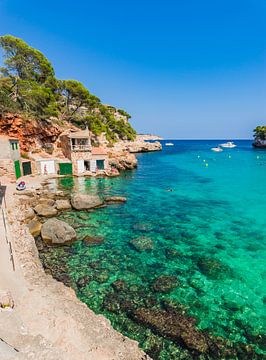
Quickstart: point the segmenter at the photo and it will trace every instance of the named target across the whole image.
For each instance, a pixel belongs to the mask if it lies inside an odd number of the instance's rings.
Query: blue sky
[[[14,0],[0,0],[0,34],[12,34],[21,38],[44,53],[54,65],[57,77],[79,79],[104,102],[125,109],[132,115],[132,124],[141,133],[156,133],[168,138],[250,138],[254,127],[258,124],[266,124],[266,0],[167,0],[160,2],[147,0],[123,1],[48,0],[42,2]]]

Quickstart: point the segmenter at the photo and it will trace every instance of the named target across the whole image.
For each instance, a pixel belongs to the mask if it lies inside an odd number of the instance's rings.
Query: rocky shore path
[[[5,305],[0,307],[0,360],[28,360],[32,359],[45,360],[145,360],[150,358],[138,348],[138,343],[127,338],[115,331],[108,320],[101,315],[97,315],[84,304],[78,300],[73,290],[58,282],[50,276],[45,274],[40,263],[35,242],[23,222],[23,210],[19,202],[20,196],[14,196],[15,185],[7,182],[5,187],[1,177],[2,200],[0,218],[0,301]],[[10,260],[10,243],[12,248],[14,263]],[[35,180],[35,189],[43,179]],[[33,184],[27,179],[28,186],[33,190]],[[2,195],[5,194],[5,202]]]
[[[23,278],[20,266],[16,266],[16,260],[17,260],[13,251],[13,237],[7,222],[6,194],[7,190],[7,186],[1,184],[0,189],[0,307],[0,360],[14,359],[18,355],[18,351],[13,344],[13,340],[17,344],[19,339],[23,334],[23,324],[19,320],[18,314],[16,312],[16,303],[19,303],[19,298],[23,296],[25,291],[25,282]]]
[[[18,296],[18,291],[21,287],[22,276],[18,268],[15,267],[15,260],[12,253],[12,245],[11,234],[9,233],[6,221],[6,211],[5,200],[6,186],[1,185],[0,188],[0,305],[4,307],[0,311],[0,323],[3,324],[0,328],[0,359],[6,359],[13,358],[17,353],[16,349],[12,345],[8,343],[6,337],[7,329],[4,324],[10,321],[13,316],[14,297]],[[12,325],[15,334],[16,324]]]

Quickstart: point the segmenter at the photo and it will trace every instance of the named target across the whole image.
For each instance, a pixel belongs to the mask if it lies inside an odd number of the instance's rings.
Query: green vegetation
[[[266,140],[266,126],[257,126],[254,130],[254,137],[257,139],[262,140]]]
[[[0,45],[3,50],[5,59],[3,68],[0,68],[0,114],[3,115],[7,112],[18,112],[24,115],[28,118],[42,119],[48,119],[71,122],[83,128],[87,125],[91,131],[97,135],[105,131],[107,139],[111,142],[121,139],[133,140],[136,136],[136,132],[127,121],[131,116],[123,110],[108,105],[103,105],[98,97],[92,95],[86,87],[78,81],[74,80],[60,80],[55,77],[55,73],[51,63],[41,52],[33,48],[22,40],[11,35],[0,36]],[[116,115],[116,111],[125,118],[124,120]]]

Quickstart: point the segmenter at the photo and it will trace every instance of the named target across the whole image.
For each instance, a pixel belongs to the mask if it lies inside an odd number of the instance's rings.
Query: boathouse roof
[[[72,133],[70,133],[68,137],[70,138],[79,139],[86,138],[90,138],[90,131],[86,129],[86,130],[77,131]]]

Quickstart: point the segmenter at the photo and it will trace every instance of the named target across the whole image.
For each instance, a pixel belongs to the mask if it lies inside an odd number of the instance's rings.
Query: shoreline
[[[54,176],[45,176],[47,177],[32,178],[30,184],[36,188],[34,189],[38,192],[39,192],[38,187],[40,187],[40,183],[41,184],[46,181],[48,182],[50,179],[54,179]],[[253,355],[255,356],[250,358],[259,358],[259,354],[258,357],[254,357],[257,355],[252,354],[252,347],[249,346],[251,345],[246,345],[245,344],[246,349],[244,348],[240,351],[244,351],[244,354],[247,355],[248,352],[250,356],[254,356]],[[145,355],[139,355],[142,357],[131,357],[131,355],[130,353],[130,357],[124,357],[128,355],[122,355],[125,356],[120,358],[123,359],[145,359],[149,359],[148,355],[144,354]],[[80,302],[77,297],[74,291],[69,288],[62,283],[62,286],[68,290],[70,289],[70,292],[73,293],[73,298],[79,302]],[[215,338],[209,338],[208,341],[208,345],[210,340],[211,344],[211,346],[215,346],[213,345],[219,342],[218,337],[216,341]],[[44,274],[44,271],[41,264],[39,259],[38,252],[37,253],[37,259],[38,260],[34,259],[39,263],[38,266],[41,266],[42,271]],[[18,218],[11,219],[11,221],[18,222],[22,220],[20,217],[16,217]],[[225,347],[227,347],[226,343],[222,343],[221,341],[220,346],[227,348]],[[84,327],[81,331],[81,335],[79,335],[78,340],[81,336],[82,338],[83,336]],[[12,196],[15,198],[17,197],[22,198],[23,193],[21,192],[19,196]],[[36,253],[37,248],[35,244],[35,242],[33,239],[34,243],[32,246],[36,249],[34,250]],[[61,308],[55,311],[61,311],[60,315],[60,317],[62,313]],[[57,282],[57,281],[52,278],[48,275],[46,275],[54,281]],[[111,326],[109,320],[105,320],[109,323],[110,328]],[[244,344],[240,345],[242,344],[240,342],[239,346],[244,346]],[[44,286],[45,282],[44,283],[43,281],[41,286]],[[88,306],[83,303],[80,304],[85,305],[86,308]],[[63,310],[63,317],[64,315],[65,307]],[[47,357],[46,357],[43,359],[51,359]],[[49,295],[46,296],[49,297],[51,296],[50,292]],[[52,298],[54,298],[54,294],[52,294]],[[229,344],[229,346],[233,346],[233,344]],[[97,355],[98,356],[97,359],[102,359]],[[112,359],[116,359],[116,357],[112,357]],[[63,295],[64,301],[66,297],[64,296]],[[47,190],[52,192],[54,191],[52,190]],[[75,323],[77,321],[76,317],[75,319]],[[109,359],[111,357],[108,357],[105,359]],[[80,355],[77,356],[82,359],[80,356]],[[59,357],[55,359],[61,359]],[[234,345],[238,346],[237,343]],[[94,316],[98,317],[96,316],[93,312]],[[123,337],[124,339],[123,335],[119,334]],[[105,317],[102,318],[106,319]],[[115,330],[112,331],[116,332]],[[67,357],[63,357],[66,358],[67,360]],[[47,283],[50,284],[50,282]],[[145,314],[143,315],[148,315],[146,314]],[[142,351],[140,350],[139,350],[140,352]],[[247,353],[245,353],[246,350]],[[151,356],[153,356],[152,353]],[[88,359],[88,357],[85,358]],[[118,359],[120,359],[119,356]],[[34,256],[33,259],[35,258]],[[69,295],[66,296],[68,297]],[[90,311],[89,307],[88,308]],[[118,342],[120,341],[119,339]]]
[[[15,184],[7,184],[6,192],[7,212],[9,235],[13,234],[11,241],[13,249],[16,271],[9,274],[5,284],[9,289],[14,301],[14,308],[10,310],[1,310],[0,315],[0,336],[5,342],[18,350],[10,359],[27,359],[35,353],[38,360],[85,359],[143,360],[150,359],[138,346],[137,342],[122,335],[112,328],[110,321],[101,315],[97,315],[78,299],[73,289],[69,288],[62,283],[55,280],[52,276],[45,273],[39,258],[38,251],[34,240],[27,227],[23,222],[23,210],[25,206],[19,204],[22,195],[13,195]],[[31,182],[28,178],[28,183],[37,191],[43,181],[50,177],[34,177]]]

